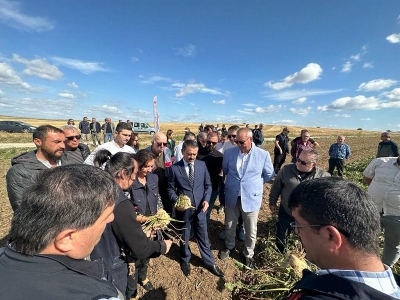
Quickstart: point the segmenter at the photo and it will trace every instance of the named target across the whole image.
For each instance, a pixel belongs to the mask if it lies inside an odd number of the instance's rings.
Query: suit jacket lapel
[[[179,167],[182,177],[183,175],[184,179],[185,177],[190,187],[190,181],[188,175],[186,171],[185,166],[183,159],[180,162],[180,169]]]

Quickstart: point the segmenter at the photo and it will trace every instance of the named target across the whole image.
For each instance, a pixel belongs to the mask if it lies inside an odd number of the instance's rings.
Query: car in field
[[[133,124],[132,128],[133,132],[138,133],[145,133],[153,135],[155,133],[155,129],[148,124],[149,123],[139,122],[133,122]]]
[[[10,121],[6,120],[8,121],[0,121],[0,131],[13,132],[33,133],[36,129],[36,127],[24,122],[18,121]]]

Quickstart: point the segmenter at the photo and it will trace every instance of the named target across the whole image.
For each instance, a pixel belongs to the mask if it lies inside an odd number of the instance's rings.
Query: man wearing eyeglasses
[[[223,146],[219,151],[223,154],[226,150],[237,146],[236,141],[236,134],[240,127],[236,125],[233,125],[228,128],[228,136],[227,134],[228,141],[225,142]]]
[[[306,258],[321,269],[315,274],[308,270],[303,270],[303,278],[295,284],[286,300],[299,299],[375,299],[383,300],[400,299],[400,292],[390,267],[382,263],[379,254],[380,219],[378,209],[369,195],[355,184],[337,177],[320,178],[303,182],[294,189],[289,199],[288,206],[292,213],[294,221],[291,225],[295,233],[299,236],[306,253]]]
[[[223,154],[216,150],[216,147],[218,143],[218,136],[217,132],[211,132],[207,134],[206,148],[209,153],[200,159],[205,162],[208,171],[210,176],[212,188],[211,196],[209,202],[209,206],[207,210],[207,226],[208,228],[211,212],[214,206],[215,201],[218,195],[218,191],[220,176],[219,176],[222,171]]]
[[[153,171],[158,177],[159,192],[164,208],[168,213],[172,213],[172,205],[168,197],[167,187],[168,183],[168,168],[172,166],[172,161],[170,153],[168,146],[167,136],[162,132],[158,132],[153,135],[151,146],[147,147],[146,149],[152,152],[156,156],[155,163],[155,167]]]
[[[253,268],[253,258],[257,235],[257,228],[258,214],[262,203],[263,187],[264,183],[268,182],[275,176],[270,156],[268,152],[258,147],[253,143],[252,132],[250,128],[242,128],[237,131],[236,142],[238,146],[225,151],[223,162],[223,170],[226,177],[225,188],[225,224],[226,238],[225,243],[226,249],[220,252],[221,259],[227,259],[235,247],[236,225],[240,214],[243,218],[245,230],[245,247],[242,253],[243,261],[248,267]]]
[[[89,147],[85,144],[80,142],[81,136],[78,131],[75,127],[70,125],[65,126],[61,127],[65,135],[65,148],[63,156],[65,156],[66,164],[83,164],[85,159],[90,155],[90,151]]]
[[[291,232],[290,223],[294,221],[288,206],[289,197],[293,189],[302,182],[316,178],[323,177],[330,177],[330,174],[321,168],[317,167],[317,164],[319,156],[317,150],[313,149],[303,150],[300,155],[295,164],[289,164],[284,166],[277,175],[270,191],[269,198],[269,206],[272,214],[276,213],[278,198],[281,199],[278,212],[278,219],[276,235],[276,246],[281,253],[284,253],[286,248],[286,238]]]
[[[43,170],[56,167],[65,164],[65,157],[63,157],[65,146],[65,136],[62,130],[51,125],[43,125],[38,127],[34,133],[33,131],[33,141],[37,149],[32,151],[23,153],[11,159],[11,167],[8,171],[6,177],[8,197],[11,205],[14,212],[18,209],[22,200],[22,196],[26,186],[30,184],[35,177]]]

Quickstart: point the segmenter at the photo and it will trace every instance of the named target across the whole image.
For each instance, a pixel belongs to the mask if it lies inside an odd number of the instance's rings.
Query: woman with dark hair
[[[140,147],[138,139],[138,133],[132,132],[130,140],[128,141],[126,145],[131,146],[135,151],[136,154],[138,152]]]
[[[132,200],[131,187],[135,180],[138,169],[138,164],[135,159],[135,154],[123,152],[119,152],[112,156],[108,150],[100,150],[96,155],[94,162],[95,166],[104,166],[104,170],[113,176],[114,179],[120,188],[119,197],[115,204],[114,213],[114,220],[108,224],[102,236],[100,241],[96,246],[91,255],[91,259],[103,259],[106,271],[106,278],[114,284],[121,292],[125,292],[126,299],[138,299],[136,285],[133,289],[126,281],[134,274],[133,269],[136,260],[146,259],[152,257],[157,257],[168,252],[172,243],[171,241],[155,241],[147,237],[142,228],[135,211],[135,206]],[[120,263],[122,255],[125,255],[125,262]],[[127,277],[128,265],[129,267],[129,276]]]
[[[163,207],[159,193],[158,184],[158,176],[152,172],[155,162],[155,156],[150,150],[142,149],[136,153],[135,158],[138,164],[138,170],[136,178],[132,186],[132,199],[134,204],[137,205],[137,213],[146,217],[151,216],[156,214],[157,210]],[[138,282],[148,291],[152,290],[154,287],[147,277],[147,271],[150,258],[145,259],[138,259],[135,263],[135,276],[132,278],[128,278],[128,286],[136,287]]]
[[[170,151],[171,158],[175,157],[174,156],[174,152],[175,144],[176,143],[174,139],[173,141],[173,134],[174,136],[173,130],[170,129],[168,130],[167,131],[166,137],[167,136],[168,147]]]

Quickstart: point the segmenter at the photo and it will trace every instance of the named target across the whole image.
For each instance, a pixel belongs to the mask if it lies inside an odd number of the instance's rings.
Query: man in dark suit
[[[215,266],[215,261],[211,251],[208,236],[206,217],[206,213],[209,206],[209,202],[211,194],[211,181],[205,163],[196,159],[198,151],[197,141],[187,140],[183,143],[182,149],[183,159],[171,166],[168,178],[168,195],[171,202],[175,203],[178,199],[178,195],[183,194],[189,197],[192,205],[195,209],[190,208],[182,211],[177,209],[176,214],[177,219],[183,221],[182,226],[182,240],[180,243],[181,261],[180,265],[185,276],[190,276],[190,266],[189,261],[191,256],[191,252],[189,248],[189,241],[192,225],[201,256],[207,269],[213,274],[219,277],[225,276],[220,269]]]

